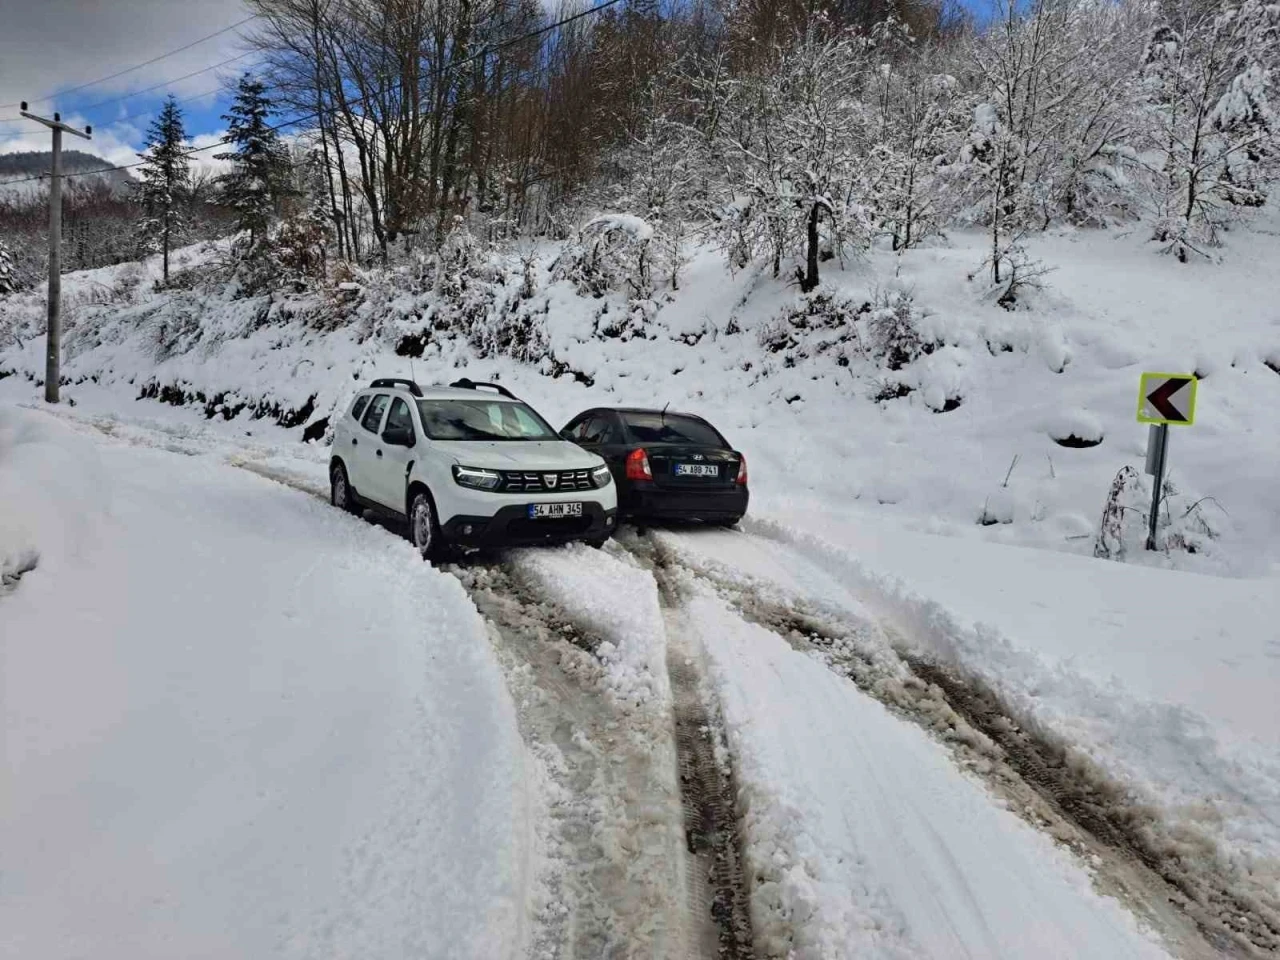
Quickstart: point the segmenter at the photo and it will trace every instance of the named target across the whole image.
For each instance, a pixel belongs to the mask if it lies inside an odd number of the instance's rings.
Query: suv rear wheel
[[[411,496],[409,511],[409,526],[410,538],[422,558],[429,561],[436,559],[442,554],[441,536],[433,504],[428,494],[423,489],[418,489]]]

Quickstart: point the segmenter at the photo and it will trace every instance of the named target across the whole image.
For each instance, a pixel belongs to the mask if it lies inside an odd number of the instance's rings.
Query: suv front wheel
[[[331,487],[331,504],[339,509],[357,515],[361,512],[351,489],[348,476],[343,464],[339,462],[333,464],[330,471]]]
[[[442,554],[441,536],[434,509],[431,499],[424,490],[419,489],[415,491],[410,501],[409,514],[409,526],[410,538],[422,558],[429,561],[436,559]]]

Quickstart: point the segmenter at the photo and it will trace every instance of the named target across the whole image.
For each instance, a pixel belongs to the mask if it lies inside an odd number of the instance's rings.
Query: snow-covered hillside
[[[1197,425],[1173,431],[1166,541],[1188,547],[1150,556],[1140,549],[1144,491],[1130,495],[1127,560],[1245,576],[1266,572],[1280,557],[1280,487],[1270,481],[1280,463],[1280,435],[1267,428],[1280,397],[1280,322],[1273,264],[1280,251],[1275,216],[1231,234],[1221,262],[1184,264],[1156,255],[1143,230],[1059,232],[1035,239],[1030,251],[1053,271],[1010,312],[995,306],[967,276],[981,260],[983,238],[959,233],[943,245],[828,267],[825,286],[808,298],[754,270],[731,274],[713,249],[697,250],[675,289],[638,302],[615,290],[583,296],[557,267],[558,245],[543,246],[528,278],[515,254],[476,256],[435,273],[419,264],[361,276],[341,289],[315,296],[230,299],[226,292],[151,291],[154,266],[113,268],[68,277],[67,375],[82,401],[92,384],[117,396],[185,401],[219,417],[265,414],[298,430],[324,420],[372,375],[415,375],[424,382],[445,382],[461,375],[507,382],[558,424],[589,404],[665,404],[706,414],[748,454],[759,510],[831,504],[894,518],[914,529],[1091,555],[1111,480],[1124,465],[1142,466],[1148,428],[1134,422],[1139,375],[1146,370],[1192,371],[1201,377]],[[32,393],[43,369],[42,297],[37,291],[0,301],[0,370],[30,381],[7,384],[9,395]],[[883,345],[876,323],[891,302],[924,341],[896,359]],[[180,257],[195,264],[217,254],[192,248]]]
[[[51,163],[51,153],[33,151],[0,154],[0,201],[28,203],[48,193],[48,175]],[[77,150],[65,150],[62,154],[62,168],[64,173],[77,175],[63,185],[69,202],[74,202],[76,193],[88,193],[102,188],[121,197],[126,194],[134,180],[128,172],[116,169],[106,160],[94,154]]]

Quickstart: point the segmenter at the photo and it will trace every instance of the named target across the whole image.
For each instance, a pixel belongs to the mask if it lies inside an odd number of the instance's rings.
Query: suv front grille
[[[502,471],[502,492],[557,493],[567,491],[595,490],[595,486],[592,477],[592,469],[581,470],[533,472],[529,471]]]

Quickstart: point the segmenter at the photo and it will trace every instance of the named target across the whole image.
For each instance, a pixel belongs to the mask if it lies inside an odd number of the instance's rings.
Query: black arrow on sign
[[[1172,396],[1184,387],[1192,382],[1192,378],[1174,378],[1166,381],[1147,396],[1147,401],[1165,420],[1180,422],[1187,422],[1188,418],[1184,413],[1171,402]]]

